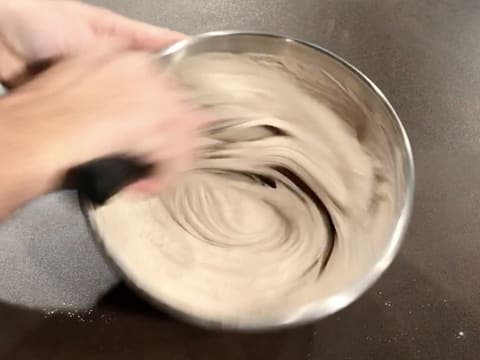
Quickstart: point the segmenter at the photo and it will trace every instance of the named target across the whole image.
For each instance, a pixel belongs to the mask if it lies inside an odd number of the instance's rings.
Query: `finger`
[[[184,34],[167,29],[158,27],[138,21],[130,19],[105,9],[94,8],[91,13],[91,26],[96,34],[102,36],[109,36],[118,38],[126,42],[131,49],[153,51],[161,49],[173,43],[186,38]]]
[[[149,195],[156,194],[166,189],[176,183],[178,178],[193,168],[194,158],[194,146],[189,146],[186,148],[180,149],[175,149],[175,145],[171,144],[170,147],[170,154],[163,151],[159,152],[156,157],[157,169],[155,173],[147,179],[143,179],[131,185],[124,189],[125,193],[130,193],[138,195]],[[172,156],[172,154],[176,150],[177,152],[173,157],[167,158],[166,156]],[[189,140],[185,139],[178,140],[184,142]],[[151,156],[149,162],[153,162]]]
[[[195,149],[195,143],[193,134],[190,132],[185,132],[176,139],[176,144],[171,144],[171,153],[167,154],[169,161],[164,163],[159,173],[160,177],[160,184],[162,188],[165,188],[176,182],[179,177],[192,169]],[[161,155],[165,156],[166,155],[163,151]]]
[[[123,190],[126,193],[131,193],[135,195],[142,195],[153,194],[157,193],[160,189],[160,185],[158,179],[154,178],[153,179],[149,178],[150,179],[141,180],[127,187]]]
[[[12,53],[7,47],[0,38],[0,78],[8,87],[13,86],[15,82],[14,79],[24,72],[26,68],[26,65],[24,61]],[[13,82],[12,84],[9,82]]]
[[[46,59],[29,64],[25,67],[23,67],[23,71],[14,75],[9,77],[4,83],[9,90],[11,90],[21,86],[27,83],[40,74],[48,69],[55,64],[56,60],[54,59]]]
[[[169,95],[164,97],[163,101],[167,104],[177,104],[177,106],[165,106],[164,109],[170,109],[174,111],[170,116],[186,121],[191,124],[193,128],[203,128],[212,122],[215,118],[214,114],[208,111],[195,101],[193,95],[188,88],[183,87],[179,81],[171,73],[163,73],[162,82],[163,91]]]
[[[192,169],[193,159],[193,155],[195,147],[192,134],[183,132],[183,134],[179,134],[170,137],[170,141],[145,157],[145,161],[153,164],[157,164],[155,173],[147,179],[142,180],[129,187],[128,191],[146,194],[154,194],[169,187],[176,182],[179,176]]]

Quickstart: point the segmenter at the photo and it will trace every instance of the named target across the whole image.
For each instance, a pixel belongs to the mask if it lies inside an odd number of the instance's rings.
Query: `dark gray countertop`
[[[228,0],[99,0],[91,1],[137,18],[190,33],[224,29],[249,29],[281,33],[315,42],[337,53],[366,73],[385,93],[400,115],[412,142],[417,170],[417,189],[412,222],[400,255],[380,281],[358,301],[339,313],[315,324],[272,333],[238,334],[211,332],[189,326],[151,310],[121,285],[109,290],[117,281],[116,276],[110,272],[91,242],[74,196],[68,193],[52,195],[29,205],[0,228],[0,359],[132,359],[293,359],[478,359],[480,352],[480,190],[480,99],[480,2],[476,0]],[[47,308],[74,307],[89,308],[98,303],[92,310],[82,316],[73,311],[65,315],[49,314],[20,308],[18,304]]]

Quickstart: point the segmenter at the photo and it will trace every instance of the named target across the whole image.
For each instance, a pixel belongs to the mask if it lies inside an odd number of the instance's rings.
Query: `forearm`
[[[28,104],[12,95],[11,97],[0,99],[0,158],[1,162],[0,171],[0,221],[16,209],[31,200],[53,189],[58,175],[57,167],[49,157],[49,149],[37,141],[36,130],[28,127]]]

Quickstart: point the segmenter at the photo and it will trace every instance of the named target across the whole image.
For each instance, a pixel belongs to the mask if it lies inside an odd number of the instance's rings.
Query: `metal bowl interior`
[[[373,284],[391,263],[398,251],[410,217],[412,207],[414,188],[414,168],[411,148],[405,131],[396,113],[381,91],[362,73],[344,60],[330,52],[316,45],[282,36],[258,33],[240,32],[216,32],[199,35],[175,44],[156,55],[165,64],[173,64],[187,57],[208,52],[253,53],[281,56],[290,58],[311,68],[321,68],[333,76],[337,81],[351,89],[366,106],[381,114],[386,135],[391,146],[396,149],[397,156],[395,162],[395,219],[393,219],[390,234],[385,240],[366,271],[359,280],[330,297],[318,300],[294,312],[275,319],[231,324],[213,322],[209,319],[196,318],[164,304],[161,299],[153,299],[135,283],[133,287],[159,307],[166,308],[185,319],[208,326],[242,329],[264,329],[308,322],[327,316],[343,308],[355,300]],[[90,223],[95,234],[95,224],[88,204],[82,203],[87,212]],[[128,281],[129,276],[119,269]],[[98,242],[103,241],[96,236]]]

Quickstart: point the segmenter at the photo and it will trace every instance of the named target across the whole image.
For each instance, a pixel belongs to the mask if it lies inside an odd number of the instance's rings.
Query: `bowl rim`
[[[415,173],[412,149],[405,129],[399,117],[392,106],[383,93],[370,79],[357,68],[336,54],[320,46],[310,42],[287,36],[265,32],[229,30],[223,30],[198,34],[175,43],[156,53],[155,57],[159,59],[181,52],[191,46],[212,38],[246,36],[265,37],[298,44],[323,53],[342,65],[354,75],[369,88],[385,107],[400,135],[400,141],[403,145],[403,162],[405,185],[404,202],[390,233],[390,239],[376,261],[360,280],[336,294],[321,300],[314,301],[285,317],[267,321],[253,321],[231,323],[219,322],[189,314],[152,296],[135,283],[128,274],[124,272],[108,252],[97,230],[92,213],[93,206],[80,196],[80,204],[87,218],[91,233],[110,263],[120,273],[127,284],[153,305],[159,307],[188,322],[207,327],[212,327],[226,329],[256,331],[280,328],[312,322],[332,314],[346,307],[357,299],[372,286],[390,265],[399,251],[412,214],[415,188]]]

